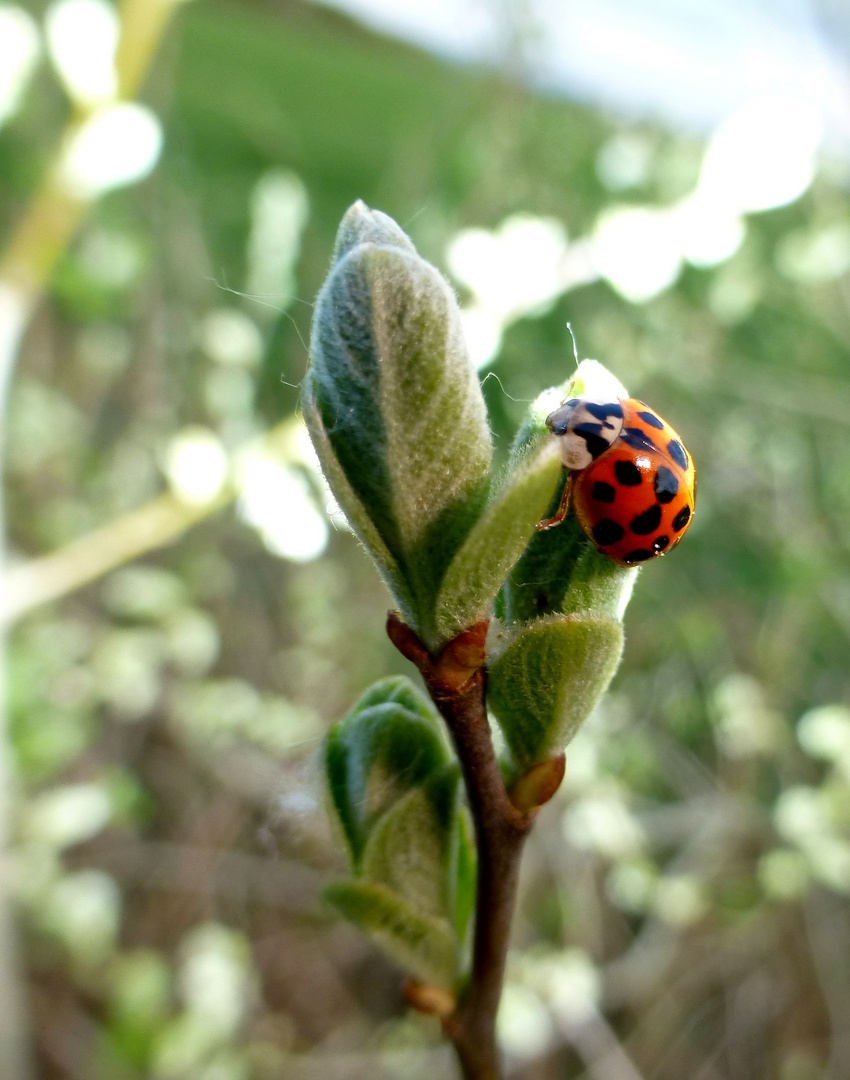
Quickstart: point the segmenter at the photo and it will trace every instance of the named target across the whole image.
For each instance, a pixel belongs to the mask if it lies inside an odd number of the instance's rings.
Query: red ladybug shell
[[[622,400],[624,415],[622,431],[609,448],[584,469],[572,473],[571,501],[577,520],[598,549],[621,565],[632,566],[664,554],[677,544],[692,520],[695,505],[696,479],[693,460],[675,430],[650,408],[637,399]]]

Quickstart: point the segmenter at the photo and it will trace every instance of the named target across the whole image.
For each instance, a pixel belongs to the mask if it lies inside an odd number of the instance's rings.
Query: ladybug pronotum
[[[676,432],[656,412],[637,399],[598,400],[574,396],[546,417],[546,425],[560,440],[563,465],[570,473],[557,514],[537,526],[545,530],[565,520],[570,504],[581,527],[597,548],[622,566],[633,566],[665,553],[677,544],[692,520],[695,505],[696,479],[693,460]]]

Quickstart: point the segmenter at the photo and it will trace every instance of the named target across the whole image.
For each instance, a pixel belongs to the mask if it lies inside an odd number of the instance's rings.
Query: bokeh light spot
[[[73,135],[65,147],[59,170],[59,177],[71,195],[81,199],[94,199],[113,189],[133,183],[146,177],[156,165],[162,148],[163,137],[160,122],[151,110],[136,103],[125,102],[105,107],[92,114]]]
[[[115,55],[119,34],[119,23],[115,8],[105,0],[59,0],[48,9],[45,19],[45,27],[49,56],[70,97],[78,104],[88,107],[112,99],[117,91],[117,76],[115,68]]]

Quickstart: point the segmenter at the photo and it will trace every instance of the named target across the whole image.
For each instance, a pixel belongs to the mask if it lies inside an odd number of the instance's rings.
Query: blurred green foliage
[[[563,790],[542,815],[530,848],[502,1030],[518,1077],[593,1076],[599,1046],[619,1041],[643,1077],[802,1080],[850,1075],[840,1021],[850,1007],[850,711],[850,438],[848,273],[832,256],[848,217],[847,167],[827,161],[808,194],[790,206],[749,217],[743,247],[714,269],[685,268],[675,285],[645,304],[630,304],[603,281],[573,288],[544,311],[511,323],[484,389],[502,459],[530,400],[568,375],[572,362],[564,322],[572,321],[582,354],[598,357],[681,431],[697,463],[700,488],[696,522],[675,554],[643,569],[626,622],[626,657],[607,699],[571,745]],[[274,555],[256,529],[227,509],[145,559],[22,619],[11,638],[11,710],[17,766],[15,868],[39,1077],[240,1079],[449,1075],[436,1030],[406,1015],[395,973],[319,902],[320,885],[343,869],[314,765],[324,731],[347,712],[363,684],[404,670],[383,634],[387,594],[348,532],[332,526],[326,554],[301,563]],[[229,450],[297,409],[311,310],[342,212],[358,196],[398,218],[426,257],[445,267],[447,245],[461,227],[493,228],[515,211],[559,219],[574,239],[592,234],[599,213],[617,201],[664,206],[694,186],[702,149],[697,141],[536,94],[497,71],[455,67],[378,37],[310,4],[251,2],[184,5],[143,93],[165,122],[165,154],[151,179],[99,201],[59,267],[25,341],[10,408],[6,496],[12,545],[18,558],[49,552],[158,494],[170,440],[190,424],[212,429]],[[5,233],[27,202],[59,136],[68,106],[45,63],[0,142],[0,223]],[[249,298],[257,184],[272,175],[304,193],[309,207],[289,291]],[[599,179],[598,156],[624,128],[648,149],[645,176],[617,192]],[[286,476],[316,506],[324,499],[307,457],[292,450]]]

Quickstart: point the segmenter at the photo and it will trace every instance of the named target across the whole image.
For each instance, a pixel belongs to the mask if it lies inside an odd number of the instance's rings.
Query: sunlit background
[[[698,462],[699,512],[681,548],[644,569],[628,613],[626,658],[607,698],[568,750],[564,788],[541,816],[529,850],[500,1028],[514,1080],[847,1080],[850,1063],[850,17],[841,0],[604,0],[562,4],[540,0],[124,0],[0,3],[0,398],[11,377],[4,427],[8,741],[0,825],[12,848],[4,879],[18,924],[14,949],[0,932],[1,1037],[4,1079],[87,1080],[429,1080],[456,1075],[436,1024],[407,1012],[397,972],[320,901],[321,886],[343,870],[315,762],[324,731],[374,678],[407,669],[382,634],[388,596],[325,489],[297,411],[314,296],[326,270],[339,217],[356,197],[393,215],[458,288],[471,355],[483,378],[500,462],[531,398],[572,370],[571,322],[581,355],[596,357],[679,429]]]

